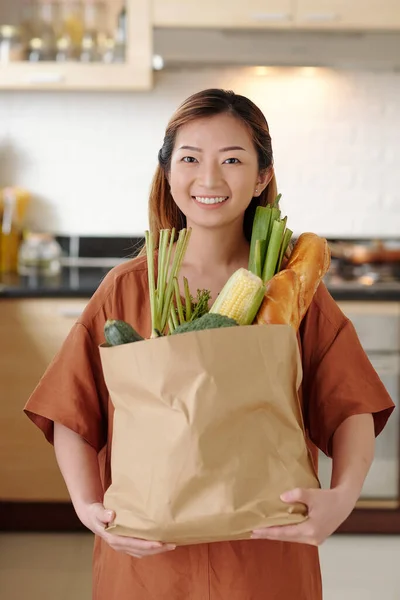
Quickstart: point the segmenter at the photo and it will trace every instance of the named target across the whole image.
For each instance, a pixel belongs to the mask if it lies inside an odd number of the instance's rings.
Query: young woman
[[[96,292],[27,403],[26,413],[54,445],[57,459],[78,517],[95,535],[93,571],[93,599],[101,600],[322,600],[318,547],[346,519],[354,507],[373,458],[375,436],[381,432],[393,409],[393,404],[362,348],[352,324],[339,309],[324,285],[320,285],[301,326],[299,338],[304,374],[300,392],[309,446],[317,463],[317,447],[333,458],[333,474],[330,490],[288,490],[282,499],[289,503],[300,501],[308,506],[309,520],[299,525],[270,528],[255,532],[251,540],[179,547],[112,535],[103,529],[113,517],[102,505],[104,493],[110,483],[110,458],[113,410],[103,378],[98,347],[103,341],[103,326],[109,314],[130,322],[143,337],[150,335],[150,312],[147,281],[146,256],[141,256],[111,270]],[[277,194],[269,129],[263,114],[249,99],[233,93],[214,89],[195,94],[182,104],[168,125],[150,195],[150,227],[158,240],[158,229],[191,226],[192,235],[181,273],[188,278],[190,289],[209,289],[214,300],[232,273],[239,267],[247,267],[252,220],[256,206],[273,202]]]

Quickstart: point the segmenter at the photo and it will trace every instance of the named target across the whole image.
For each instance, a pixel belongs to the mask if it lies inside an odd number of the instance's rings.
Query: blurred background
[[[227,88],[250,97],[263,111],[270,125],[281,205],[295,236],[310,230],[329,239],[333,261],[325,281],[333,297],[354,323],[366,352],[396,404],[400,396],[400,0],[218,0],[67,0],[0,0],[0,338],[3,344],[0,360],[0,586],[2,600],[59,598],[65,600],[90,598],[91,536],[77,523],[51,449],[22,413],[22,407],[72,325],[108,270],[136,253],[147,227],[147,198],[167,122],[178,105],[192,93],[208,87]],[[400,551],[400,459],[399,416],[396,410],[377,444],[376,457],[356,510],[321,550],[326,600],[400,599],[400,578],[396,559]],[[320,474],[322,485],[329,485],[330,461],[321,455]]]

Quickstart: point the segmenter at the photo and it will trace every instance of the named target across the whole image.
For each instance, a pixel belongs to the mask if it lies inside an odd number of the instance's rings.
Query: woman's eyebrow
[[[226,152],[228,151],[239,150],[246,151],[243,147],[237,146],[230,146],[222,148],[218,151],[222,152]],[[202,152],[202,149],[200,148],[195,147],[187,145],[184,145],[179,148],[181,150],[189,150],[198,152]]]

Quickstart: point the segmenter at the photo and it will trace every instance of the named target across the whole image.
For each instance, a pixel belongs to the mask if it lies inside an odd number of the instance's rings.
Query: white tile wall
[[[34,198],[29,215],[31,226],[61,233],[116,235],[141,234],[147,226],[147,199],[151,179],[167,121],[178,104],[191,93],[207,87],[226,87],[251,97],[267,115],[273,140],[276,169],[283,207],[296,234],[309,229],[325,236],[397,236],[400,230],[400,72],[332,71],[321,69],[298,69],[226,68],[217,67],[165,71],[157,74],[155,91],[144,94],[30,93],[0,93],[0,185],[19,184],[31,190]]]

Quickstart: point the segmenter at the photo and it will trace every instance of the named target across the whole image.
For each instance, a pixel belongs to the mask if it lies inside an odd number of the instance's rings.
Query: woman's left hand
[[[281,500],[290,504],[299,502],[305,504],[308,508],[308,519],[300,524],[285,526],[276,526],[255,530],[251,539],[263,539],[302,543],[317,546],[321,545],[343,522],[353,510],[355,503],[344,490],[337,488],[328,490],[314,489],[302,489],[298,488],[281,495]]]

